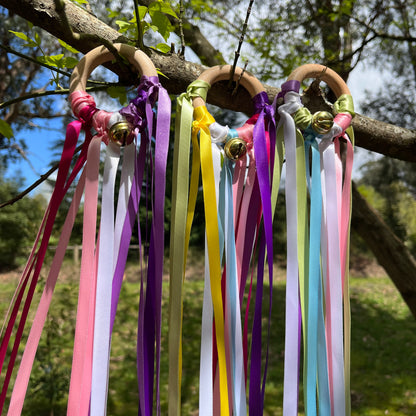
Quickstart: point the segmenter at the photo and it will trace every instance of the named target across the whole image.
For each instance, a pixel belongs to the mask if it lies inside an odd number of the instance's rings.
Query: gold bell
[[[242,139],[237,137],[238,138],[232,138],[227,141],[224,146],[224,150],[225,154],[229,159],[234,160],[238,160],[242,158],[246,155],[247,151],[247,146],[246,142]]]
[[[132,132],[132,128],[130,124],[126,121],[120,121],[111,126],[111,127],[109,131],[109,136],[112,141],[120,146],[127,144],[128,139]]]
[[[333,118],[334,118],[332,114],[326,111],[320,111],[313,114],[311,123],[312,127],[316,133],[321,134],[325,134],[330,131],[333,125]]]

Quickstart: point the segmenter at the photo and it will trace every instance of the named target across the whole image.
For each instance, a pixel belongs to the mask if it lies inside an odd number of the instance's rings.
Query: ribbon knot
[[[266,92],[262,91],[253,97],[254,111],[256,114],[259,113],[263,113],[264,116],[267,121],[271,121],[274,120],[275,112],[274,108],[273,107],[269,102],[268,96]]]
[[[315,131],[313,129],[311,125],[307,125],[309,126],[304,130],[303,135],[305,144],[312,145],[313,145],[317,142],[316,141],[315,139],[320,138],[322,138],[323,135],[319,134]]]
[[[71,108],[74,115],[81,121],[83,125],[88,126],[92,126],[92,119],[94,115],[98,110],[96,107],[95,101],[93,97],[84,91],[75,91],[69,96],[69,100],[71,104]]]
[[[130,101],[128,105],[120,110],[120,114],[125,117],[127,121],[140,131],[143,131],[147,124],[146,119],[146,103],[148,100],[148,92],[144,90],[140,89],[140,85],[139,87],[136,98]]]
[[[203,120],[194,120],[192,123],[192,129],[193,133],[196,133],[200,131],[201,130],[205,131],[207,134],[211,134],[210,133],[207,123]]]
[[[196,80],[189,85],[186,91],[187,92],[182,93],[177,99],[178,104],[182,107],[183,100],[185,100],[189,102],[193,99],[199,97],[206,101],[208,91],[210,87],[210,84],[204,81],[200,80]]]

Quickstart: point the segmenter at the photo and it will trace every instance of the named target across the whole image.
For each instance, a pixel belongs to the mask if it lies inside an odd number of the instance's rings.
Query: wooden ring
[[[89,76],[96,67],[106,62],[114,59],[114,55],[104,46],[99,46],[88,52],[80,61],[74,69],[70,81],[70,93],[77,91],[85,91],[87,82]],[[157,71],[149,57],[144,52],[129,45],[119,43],[113,45],[121,55],[127,58],[132,65],[139,71],[141,75],[149,77],[152,76],[157,76]]]
[[[233,78],[234,81],[238,81],[240,78],[240,83],[249,93],[252,98],[259,93],[265,91],[262,84],[252,73],[245,71],[240,67],[236,67]],[[206,82],[210,84],[211,86],[215,83],[221,81],[228,80],[230,76],[232,69],[232,65],[219,65],[210,68],[202,72],[198,79]],[[196,107],[206,104],[202,97],[195,97],[193,100],[193,106]]]
[[[331,89],[335,94],[338,98],[341,95],[346,94],[351,95],[350,91],[344,80],[333,70],[325,66],[318,64],[305,64],[295,69],[288,77],[287,81],[294,80],[301,82],[305,79],[310,78],[317,78],[323,80]]]

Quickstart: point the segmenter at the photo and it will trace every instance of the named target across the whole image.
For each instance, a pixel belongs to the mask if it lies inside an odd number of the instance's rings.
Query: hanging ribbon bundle
[[[171,231],[169,337],[169,415],[179,415],[182,360],[182,292],[187,252],[201,168],[206,224],[206,244],[205,279],[202,322],[200,376],[200,415],[227,414],[246,415],[246,389],[248,356],[247,337],[248,313],[252,283],[249,290],[243,329],[241,313],[247,278],[255,247],[259,247],[255,312],[252,337],[249,400],[251,412],[262,412],[267,364],[267,350],[263,379],[261,379],[262,356],[261,309],[263,297],[263,271],[266,249],[268,257],[270,291],[269,302],[269,329],[270,325],[273,261],[272,221],[283,159],[282,143],[277,143],[273,109],[261,84],[255,77],[237,68],[234,75],[252,96],[256,114],[237,130],[218,125],[205,106],[208,89],[216,82],[229,79],[231,66],[208,68],[178,99],[174,155]],[[190,184],[188,179],[191,138],[192,142],[192,170]]]
[[[98,47],[87,54],[74,69],[70,84],[70,102],[77,120],[69,124],[54,191],[32,251],[13,300],[1,343],[1,361],[3,365],[12,330],[21,304],[23,308],[2,392],[1,407],[3,405],[23,330],[59,205],[78,173],[82,170],[51,267],[22,358],[11,398],[8,415],[20,415],[36,351],[77,212],[85,188],[83,228],[83,243],[73,361],[67,415],[106,415],[106,407],[111,337],[130,240],[136,219],[146,170],[146,197],[152,210],[150,230],[142,239],[139,219],[138,225],[141,265],[141,283],[138,326],[137,367],[139,390],[139,414],[151,416],[153,403],[153,386],[156,385],[156,403],[159,408],[159,380],[162,276],[163,271],[165,178],[170,124],[170,100],[167,93],[159,83],[156,71],[152,63],[144,53],[127,45],[115,44],[115,48],[132,63],[142,75],[137,97],[125,108],[113,114],[97,109],[93,99],[85,91],[88,76],[96,66],[115,58],[105,47]],[[106,144],[102,192],[100,229],[96,238],[96,230],[100,152],[101,142]],[[85,140],[80,154],[71,172],[70,165],[81,128],[85,130]],[[114,190],[121,151],[120,146],[124,146],[116,212],[114,212]],[[144,246],[148,246],[148,254],[145,259]],[[28,284],[29,288],[25,300],[23,295]],[[144,260],[147,260],[147,276],[145,270]],[[158,100],[157,117],[154,108]],[[94,137],[90,129],[98,133]]]
[[[301,337],[301,324],[303,329],[304,357],[304,383],[305,409],[307,415],[350,415],[349,390],[349,345],[350,335],[348,279],[348,263],[351,196],[350,192],[353,157],[353,132],[350,126],[354,111],[350,91],[340,76],[328,68],[315,64],[298,67],[289,77],[280,94],[285,103],[278,108],[284,132],[286,163],[287,258],[286,317],[284,393],[283,411],[285,415],[297,415],[298,389]],[[306,78],[319,78],[326,82],[338,97],[334,106],[335,118],[328,112],[319,112],[312,115],[302,106],[299,93],[300,83]],[[309,193],[310,204],[309,215],[307,207],[307,193]]]

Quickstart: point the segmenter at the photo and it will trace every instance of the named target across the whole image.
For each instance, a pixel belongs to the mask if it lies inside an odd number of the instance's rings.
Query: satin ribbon
[[[88,414],[91,384],[92,348],[93,344],[92,331],[94,323],[94,313],[96,282],[96,268],[95,245],[98,188],[98,175],[101,137],[94,138],[89,147],[86,177],[83,228],[83,246],[81,262],[79,292],[77,314],[77,321],[75,333],[73,358],[67,412],[68,416],[83,415]]]
[[[115,234],[114,223],[115,219],[114,206],[114,190],[117,170],[120,158],[120,147],[113,143],[109,143],[106,150],[106,155],[104,167],[101,211],[100,230],[100,237],[98,243],[98,250],[99,254],[97,274],[93,348],[91,390],[91,400],[90,411],[92,415],[99,414],[105,415],[106,411],[109,362],[110,332],[111,288],[114,267],[113,263],[114,259],[114,251],[118,251],[115,245]]]
[[[30,282],[17,330],[0,398],[0,408],[3,408],[8,387],[28,313],[46,252],[54,221],[61,201],[85,162],[88,148],[92,136],[89,130],[94,123],[94,116],[98,111],[95,106],[93,100],[75,94],[71,97],[74,104],[82,108],[76,114],[79,119],[69,124],[67,129],[65,142],[58,170],[57,179],[54,190],[32,250],[13,299],[13,307],[10,307],[10,316],[6,325],[4,324],[5,331],[0,348],[0,367],[3,368],[6,353],[10,340],[12,330],[28,284]],[[86,136],[83,147],[74,167],[69,174],[70,165],[81,128],[86,129]],[[40,246],[37,252],[35,251],[40,240]]]
[[[194,117],[193,128],[194,134],[199,132],[200,148],[201,168],[206,224],[206,235],[208,251],[211,291],[215,323],[215,328],[216,346],[218,355],[219,375],[220,403],[221,415],[228,415],[229,407],[229,403],[227,373],[224,331],[224,315],[221,285],[221,274],[220,253],[218,223],[218,212],[214,196],[216,195],[214,175],[212,160],[211,138],[208,126],[209,119],[206,115],[208,112],[204,106],[199,106],[194,111]]]
[[[283,414],[288,415],[297,415],[300,338],[300,324],[299,275],[298,248],[298,231],[303,232],[298,227],[298,197],[297,188],[298,182],[297,177],[298,173],[296,169],[297,165],[296,149],[297,145],[297,134],[294,121],[290,114],[296,111],[301,106],[295,94],[288,92],[285,96],[285,104],[280,106],[278,110],[280,115],[284,130],[286,162],[286,184],[287,240],[287,271],[286,294],[285,331],[284,389],[283,406]]]
[[[313,132],[310,126],[312,117],[307,109],[301,107],[300,100],[298,105],[293,105],[287,112],[292,113],[297,127],[304,131],[306,171],[302,174],[297,168],[298,177],[306,176],[311,198],[309,243],[307,244],[302,234],[308,235],[308,227],[300,227],[297,240],[298,250],[309,246],[305,268],[307,279],[304,284],[304,294],[302,294],[302,281],[300,281],[300,293],[303,320],[305,351],[304,377],[305,391],[305,410],[307,415],[315,415],[319,409],[319,415],[340,414],[350,414],[349,395],[349,312],[342,311],[342,303],[349,310],[348,294],[345,293],[342,301],[342,286],[348,291],[348,284],[344,278],[347,272],[350,198],[350,190],[352,159],[352,145],[348,138],[344,136],[347,146],[346,168],[344,173],[340,150],[339,138],[350,124],[353,111],[351,96],[342,95],[333,107],[338,114],[334,120],[334,126],[328,134],[322,137]],[[290,388],[286,383],[286,362],[285,360],[284,414],[297,414],[296,382],[292,381]],[[298,82],[292,81],[283,85],[281,96],[285,96],[285,100],[294,102],[299,86]],[[309,166],[309,154],[312,150],[312,171]],[[322,226],[320,220],[321,216],[321,190],[322,194]],[[289,271],[289,239],[288,241],[288,273]],[[298,256],[299,265],[302,265],[302,256]],[[303,217],[298,215],[298,226]],[[286,159],[289,167],[289,157],[286,152]],[[286,105],[279,108],[279,112],[283,111]],[[325,318],[323,311],[324,303],[326,307]],[[344,357],[343,342],[346,349]],[[318,149],[318,140],[322,141]],[[289,328],[286,322],[286,334]],[[325,284],[322,288],[322,277]],[[296,334],[292,331],[294,340]],[[296,362],[294,355],[292,363]],[[299,270],[300,278],[303,273]],[[323,266],[321,275],[321,262]],[[318,396],[318,407],[316,402]]]
[[[44,326],[52,297],[56,284],[58,276],[65,254],[75,219],[84,190],[85,180],[85,173],[84,171],[78,182],[68,214],[62,229],[61,235],[51,266],[33,323],[29,335],[16,378],[7,414],[10,416],[17,416],[21,414],[29,380],[41,334]]]
[[[161,307],[164,247],[164,209],[166,178],[166,168],[169,138],[171,104],[168,94],[159,82],[157,77],[143,77],[138,88],[138,96],[124,109],[120,111],[130,123],[147,132],[141,138],[148,141],[148,148],[150,152],[150,141],[154,139],[154,157],[149,160],[151,184],[151,197],[152,220],[150,230],[149,253],[146,284],[146,295],[142,294],[139,310],[138,329],[137,361],[139,385],[144,384],[144,389],[139,387],[140,403],[140,415],[151,415],[153,411],[153,385],[156,385],[156,413],[160,414],[160,385],[161,319]],[[157,99],[158,103],[157,117],[154,130],[154,107]],[[145,125],[141,126],[144,121]],[[144,309],[140,308],[144,305]]]
[[[179,96],[177,100],[177,111],[175,125],[175,137],[173,159],[172,186],[172,201],[170,247],[170,264],[169,307],[168,328],[169,326],[168,343],[169,356],[168,411],[169,416],[181,414],[182,344],[182,301],[183,283],[186,259],[187,233],[192,222],[194,201],[192,197],[188,204],[189,184],[189,160],[193,113],[192,98],[199,97],[206,99],[209,83],[197,80],[187,88],[187,92]],[[199,159],[199,150],[194,143],[193,160],[196,164]],[[198,183],[198,178],[194,172],[192,176],[193,180],[192,190]],[[187,229],[187,217],[189,225]],[[199,168],[195,172],[199,172]]]
[[[251,358],[249,404],[250,414],[261,414],[263,410],[266,377],[267,375],[270,328],[272,305],[273,270],[273,248],[272,211],[271,199],[276,143],[276,127],[274,121],[274,109],[268,102],[267,94],[263,92],[256,95],[252,100],[260,102],[256,105],[261,109],[256,123],[253,129],[253,143],[261,201],[263,220],[263,232],[260,238],[257,278],[256,299],[253,327],[252,353]],[[268,330],[263,377],[261,382],[261,327],[263,280],[263,264],[267,248],[267,256],[269,279],[269,305]]]

